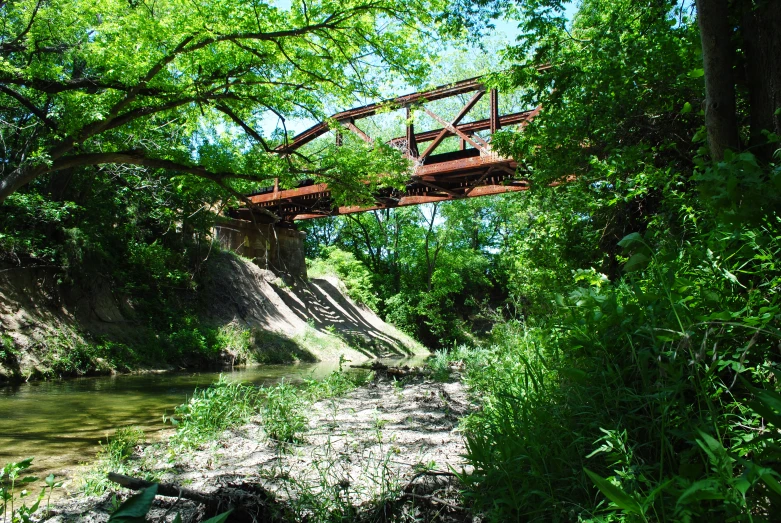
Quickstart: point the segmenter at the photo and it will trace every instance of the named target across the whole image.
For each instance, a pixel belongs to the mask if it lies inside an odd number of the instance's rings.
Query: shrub
[[[365,305],[376,312],[379,300],[373,289],[371,274],[361,261],[357,260],[353,254],[342,250],[334,246],[322,248],[321,256],[309,262],[308,272],[310,277],[316,278],[328,275],[336,276],[344,283],[348,296],[357,302]]]
[[[719,228],[682,248],[652,248],[649,240],[635,233],[622,240],[627,277],[613,285],[591,272],[575,274],[580,285],[557,299],[559,312],[550,322],[533,328],[516,322],[496,329],[494,360],[467,373],[470,385],[483,399],[484,408],[466,420],[467,458],[475,469],[474,475],[464,477],[477,504],[496,521],[538,518],[551,521],[628,519],[664,521],[745,520],[781,511],[781,489],[776,450],[781,418],[781,397],[776,380],[781,302],[778,291],[781,280],[781,235],[775,222],[757,229],[735,230]]]

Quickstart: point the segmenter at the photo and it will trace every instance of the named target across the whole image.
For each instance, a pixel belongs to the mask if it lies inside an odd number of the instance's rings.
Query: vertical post
[[[419,156],[419,153],[415,136],[414,126],[411,120],[411,110],[408,105],[406,108],[406,118],[407,122],[406,131],[406,137],[408,153],[411,157],[416,158]]]
[[[498,107],[498,90],[493,87],[490,91],[490,130],[491,134],[495,133],[500,127],[500,121]]]
[[[460,150],[463,151],[466,149],[466,141],[463,139],[459,139],[460,146]]]
[[[274,183],[273,192],[275,193],[279,192],[279,178],[277,177],[274,178]]]

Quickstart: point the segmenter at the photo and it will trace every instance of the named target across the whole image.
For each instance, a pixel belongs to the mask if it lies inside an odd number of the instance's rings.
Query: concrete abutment
[[[262,268],[270,270],[279,275],[287,275],[306,279],[307,275],[304,251],[304,240],[307,233],[295,229],[279,227],[269,223],[254,223],[250,221],[227,218],[223,218],[215,226],[215,236],[224,250],[230,250],[248,258]]]

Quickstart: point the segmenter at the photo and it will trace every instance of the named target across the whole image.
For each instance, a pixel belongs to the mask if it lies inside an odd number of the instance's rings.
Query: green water
[[[148,441],[155,441],[161,431],[170,430],[171,426],[163,424],[163,414],[172,412],[176,406],[186,401],[196,387],[205,387],[217,380],[221,372],[127,375],[77,379],[59,381],[27,383],[16,386],[0,387],[0,466],[8,462],[35,456],[32,473],[40,477],[52,472],[59,477],[72,477],[77,464],[92,460],[99,449],[99,442],[118,427],[129,426],[141,427],[146,433]],[[307,364],[252,367],[222,371],[229,379],[259,385],[270,385],[282,379],[300,381],[306,378],[323,378],[339,366],[334,363]]]

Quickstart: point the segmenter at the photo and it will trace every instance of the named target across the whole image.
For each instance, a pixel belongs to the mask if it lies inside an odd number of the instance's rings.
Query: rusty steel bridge
[[[351,132],[367,143],[373,143],[373,139],[358,126],[358,121],[376,114],[388,108],[403,109],[407,112],[406,135],[391,139],[389,144],[401,150],[413,163],[414,167],[404,190],[382,189],[375,195],[375,204],[370,206],[335,206],[327,183],[304,182],[292,189],[280,189],[278,182],[247,197],[252,206],[270,211],[281,218],[283,223],[374,210],[521,191],[529,189],[529,181],[516,173],[517,164],[513,159],[501,156],[492,150],[490,140],[481,137],[476,133],[488,130],[492,134],[502,127],[523,127],[536,116],[541,108],[502,115],[499,111],[498,90],[485,87],[480,78],[473,78],[423,92],[415,93],[337,113],[329,120],[340,125],[344,132]],[[452,120],[447,120],[424,105],[428,102],[449,98],[470,93],[475,93]],[[276,149],[281,154],[287,154],[332,130],[334,123],[322,122],[294,137],[290,143]],[[416,132],[410,117],[411,108],[421,109],[443,127],[423,132]],[[490,98],[489,118],[460,123],[487,93]],[[435,153],[445,139],[453,136],[459,138],[460,146],[456,151]],[[238,217],[245,217],[250,210],[246,205],[233,214]],[[341,144],[341,129],[337,129],[336,138],[337,144]]]

